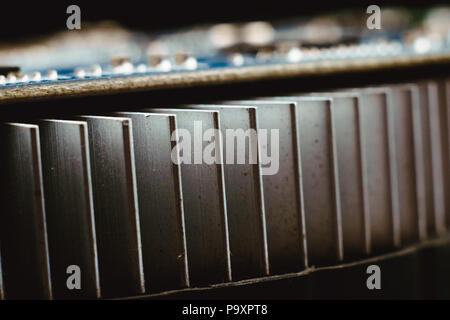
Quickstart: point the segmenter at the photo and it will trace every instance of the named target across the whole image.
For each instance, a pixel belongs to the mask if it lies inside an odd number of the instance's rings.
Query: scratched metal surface
[[[171,161],[172,148],[176,148],[176,142],[171,140],[171,134],[176,128],[174,115],[169,115],[150,113],[121,112],[116,115],[133,119],[133,136],[135,155],[136,172],[141,232],[142,249],[146,291],[150,292],[189,287],[188,264],[186,250],[186,244],[183,199],[181,181],[181,167]]]
[[[319,97],[273,97],[273,101],[287,101],[295,103],[294,119],[298,134],[297,150],[301,167],[301,180],[306,233],[306,240],[309,265],[325,265],[343,260],[341,209],[337,161],[336,140],[335,128],[331,105],[331,100]],[[328,236],[319,236],[320,231]]]
[[[424,171],[424,175],[425,181],[424,185],[425,191],[424,195],[426,206],[426,226],[427,236],[432,237],[436,234],[436,223],[434,211],[433,190],[432,165],[431,158],[430,127],[428,107],[428,92],[426,85],[422,84],[419,84],[420,113],[421,120],[422,136]]]
[[[48,255],[42,175],[40,153],[39,130],[36,125],[19,124],[3,124],[2,129],[3,137],[2,141],[3,158],[2,175],[3,191],[2,208],[0,212],[1,248],[3,267],[5,298],[10,299],[51,299],[52,295]]]
[[[177,128],[187,130],[192,138],[191,158],[192,164],[181,163],[181,173],[183,185],[183,199],[185,219],[190,285],[194,286],[207,285],[213,283],[219,283],[231,281],[231,269],[228,230],[228,223],[223,166],[220,161],[216,164],[207,164],[194,156],[197,150],[202,153],[206,146],[212,144],[215,148],[216,160],[220,160],[222,156],[222,146],[219,137],[205,141],[200,145],[195,146],[193,141],[196,137],[203,141],[201,136],[194,130],[194,121],[200,121],[204,131],[211,129],[219,129],[219,112],[198,110],[164,109],[147,109],[148,112],[176,114]]]
[[[311,265],[321,265],[332,264],[343,260],[344,252],[343,253],[341,214],[341,206],[339,188],[339,174],[337,164],[336,135],[335,123],[331,100],[326,98],[306,97],[295,98],[291,97],[296,103],[296,121],[299,133],[300,158],[302,170],[302,181],[303,185],[307,243],[308,249],[308,260]]]
[[[436,232],[442,235],[445,231],[445,214],[446,216],[445,199],[446,195],[445,190],[443,155],[442,140],[442,134],[441,119],[443,119],[440,108],[438,98],[438,84],[434,81],[427,83],[428,93],[428,107],[430,127],[431,149],[432,177],[433,175],[433,193],[435,216],[437,224],[436,227]]]
[[[261,172],[259,162],[257,162],[258,154],[258,140],[256,136],[242,147],[238,146],[235,138],[228,140],[226,134],[226,129],[246,131],[250,129],[256,130],[256,109],[249,107],[228,106],[220,105],[190,105],[189,108],[197,109],[218,110],[220,117],[220,122],[223,138],[225,184],[227,193],[227,208],[230,244],[232,272],[233,280],[239,280],[257,277],[269,274],[269,266],[267,250],[267,237]],[[236,153],[245,151],[244,163],[237,164],[238,159]],[[251,147],[256,158],[250,164],[250,151]],[[227,162],[226,158],[233,153],[233,158]],[[228,144],[232,149],[229,153]]]
[[[443,189],[444,187],[443,167],[441,142],[441,125],[439,111],[437,92],[437,83],[428,81],[419,83],[419,91],[422,122],[425,167],[427,210],[427,234],[431,237],[445,233],[445,206]]]
[[[395,130],[396,156],[398,182],[398,186],[401,238],[402,245],[408,245],[417,242],[426,238],[426,217],[424,197],[424,182],[423,149],[421,135],[420,104],[417,86],[411,85],[391,86],[392,106],[394,113]]]
[[[374,253],[391,250],[399,246],[401,240],[398,201],[398,184],[396,172],[396,160],[394,120],[394,111],[391,104],[391,93],[390,89],[384,88],[368,88],[361,91],[361,105],[362,125],[361,127],[364,132],[364,141],[366,153],[366,159],[367,181],[368,187],[372,248]]]
[[[124,118],[89,116],[83,116],[78,119],[88,122],[88,129],[95,216],[100,278],[102,297],[114,297],[139,294],[145,292],[141,249],[140,230],[134,161],[134,156],[131,120]]]
[[[3,194],[1,222],[0,300],[2,273],[6,298],[63,298],[61,289],[67,278],[64,259],[78,255],[87,257],[83,263],[90,263],[89,218],[93,211],[88,202],[93,201],[99,245],[108,259],[99,272],[103,297],[135,296],[144,293],[144,277],[147,294],[252,278],[255,283],[270,275],[301,271],[309,265],[338,265],[344,258],[352,261],[365,255],[397,250],[401,245],[410,248],[428,237],[443,236],[449,223],[450,160],[449,121],[450,83],[429,80],[414,84],[393,85],[303,96],[275,97],[268,100],[234,101],[232,106],[218,105],[181,106],[187,109],[147,109],[154,114],[138,112],[119,113],[109,117],[89,116],[81,117],[82,121],[40,120],[39,126],[15,124],[5,125],[1,143],[7,157],[2,168],[4,188],[12,192]],[[170,156],[176,144],[170,137],[175,128],[186,128],[192,135],[194,121],[203,121],[203,131],[210,128],[230,129],[280,129],[280,171],[273,176],[261,175],[265,165],[174,164]],[[216,146],[217,159],[226,159],[226,135]],[[88,166],[92,169],[93,196],[89,196]],[[258,147],[272,152],[274,146],[269,139]],[[201,152],[210,143],[216,136],[202,143]],[[97,297],[93,280],[90,297]],[[47,253],[45,227],[48,232],[49,259]],[[21,279],[31,279],[32,289],[26,284]],[[29,273],[30,264],[37,266]],[[183,211],[186,222],[183,231]],[[264,220],[267,234],[264,240]]]
[[[339,186],[342,216],[342,230],[343,244],[345,256],[354,257],[358,256],[361,257],[370,253],[371,248],[370,237],[370,222],[367,199],[367,188],[365,182],[367,178],[366,174],[363,170],[362,162],[364,158],[363,152],[365,152],[364,147],[361,142],[361,136],[359,104],[359,96],[354,95],[341,96],[335,93],[332,97],[334,117],[337,155],[339,178]]]
[[[446,89],[444,81],[433,81],[432,91],[433,97],[430,102],[437,104],[440,130],[440,147],[442,159],[442,192],[444,212],[443,220],[445,220],[444,226],[450,226],[450,155],[449,124],[450,114],[449,109],[450,103],[446,101],[446,95],[445,91]]]
[[[332,106],[334,115],[338,170],[339,174],[339,187],[342,215],[342,230],[343,244],[346,260],[358,257],[363,257],[370,253],[371,249],[370,226],[370,220],[368,202],[367,175],[364,169],[365,153],[365,146],[362,142],[364,137],[361,128],[361,117],[360,110],[359,95],[355,93],[344,93],[328,92],[326,93],[312,93],[307,95],[314,96],[320,96],[330,98],[333,102]]]
[[[91,298],[100,298],[100,293],[96,238],[89,152],[88,136],[86,123],[82,122],[58,120],[43,120],[38,122],[40,131],[41,151],[47,226],[53,294],[56,299]],[[81,290],[68,290],[66,283],[68,275],[66,271],[69,265],[78,265],[81,270]]]
[[[295,104],[289,103],[253,100],[237,101],[228,102],[236,105],[257,106],[257,129],[267,129],[269,134],[271,129],[279,129],[279,153],[280,157],[279,164],[279,170],[275,175],[263,175],[264,202],[265,206],[269,261],[271,274],[280,274],[288,272],[297,272],[303,270],[307,265],[306,242],[302,187],[300,179],[300,167],[297,144],[297,128],[295,120]],[[272,140],[268,138],[265,144],[260,142],[261,153],[272,149]]]
[[[438,82],[439,106],[441,113],[441,118],[442,137],[443,159],[444,186],[445,190],[444,194],[446,194],[445,198],[446,216],[446,225],[447,229],[450,229],[450,162],[450,79],[445,79]]]

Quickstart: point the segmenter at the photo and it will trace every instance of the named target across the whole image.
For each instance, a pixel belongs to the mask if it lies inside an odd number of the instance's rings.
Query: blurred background
[[[383,6],[405,6],[419,9],[436,5],[445,5],[446,1],[414,0],[405,1],[395,0],[383,0],[373,1],[359,0],[319,1],[290,0],[264,1],[240,1],[236,0],[216,1],[197,0],[193,1],[139,1],[135,0],[129,1],[10,1],[2,1],[0,8],[0,42],[8,42],[64,29],[67,17],[66,8],[70,5],[75,4],[81,7],[83,22],[106,20],[118,21],[126,28],[150,31],[155,30],[179,28],[206,23],[235,22],[241,21],[266,20],[313,15],[345,8],[363,9],[372,4]]]

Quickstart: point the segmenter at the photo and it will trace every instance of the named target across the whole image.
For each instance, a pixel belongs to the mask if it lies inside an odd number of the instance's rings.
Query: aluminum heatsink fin
[[[395,131],[395,141],[397,150],[396,155],[399,197],[401,240],[402,245],[407,245],[418,242],[426,238],[426,205],[424,196],[425,194],[425,176],[423,156],[423,145],[421,133],[422,128],[419,96],[418,87],[414,85],[391,86],[392,103],[392,107],[394,113]]]
[[[432,237],[443,234],[446,228],[445,223],[445,198],[449,196],[444,194],[445,182],[443,156],[441,129],[441,121],[444,117],[440,113],[438,101],[438,90],[436,82],[429,81],[419,83],[420,109],[421,110],[424,153],[426,197],[427,205],[427,232],[428,236]]]
[[[40,132],[43,175],[47,225],[53,293],[56,299],[99,298],[100,292],[93,201],[87,127],[86,123],[77,121],[53,120],[38,121]],[[67,273],[68,267],[74,265],[78,267],[81,275],[80,283],[81,289],[69,289],[67,285],[67,279],[74,271]]]
[[[301,171],[298,153],[298,129],[296,121],[296,103],[257,101],[250,100],[248,101],[231,101],[226,103],[234,105],[254,106],[257,108],[258,130],[265,129],[270,137],[271,130],[279,130],[279,170],[275,174],[263,175],[263,184],[269,261],[271,274],[280,274],[290,272],[297,272],[303,270],[307,265],[305,226],[303,202],[303,193],[301,181]],[[266,152],[270,150],[275,150],[277,141],[272,142],[269,137],[265,142],[259,141],[261,152]]]
[[[356,93],[344,93],[328,92],[326,93],[312,93],[307,95],[311,96],[324,97],[331,99],[333,103],[332,107],[334,116],[337,157],[337,161],[339,176],[339,188],[341,204],[342,218],[342,230],[343,244],[346,260],[350,260],[363,257],[370,253],[371,249],[370,226],[370,221],[368,201],[367,175],[364,164],[365,160],[365,149],[363,133],[361,126],[360,103],[360,96]]]
[[[344,253],[343,248],[341,216],[341,206],[339,188],[339,174],[337,164],[336,135],[334,114],[331,100],[325,98],[303,97],[296,99],[296,119],[299,132],[300,158],[302,169],[302,181],[303,185],[307,243],[308,249],[308,260],[311,265],[317,265],[332,264],[343,260]]]
[[[394,116],[394,111],[392,107],[391,93],[390,89],[378,88],[370,88],[362,90],[354,90],[361,93],[361,127],[363,131],[366,159],[364,164],[367,175],[368,198],[370,215],[371,237],[372,249],[374,253],[384,252],[399,247],[401,242],[400,227],[400,217],[398,199],[398,189]]]
[[[172,133],[176,128],[175,116],[153,113],[121,112],[116,114],[133,120],[133,135],[135,158],[141,232],[142,250],[146,289],[147,292],[154,292],[180,288],[189,286],[188,264],[186,252],[186,241],[181,176],[181,168],[171,160],[172,148],[176,148],[176,142],[171,140]]]
[[[220,125],[223,138],[225,183],[227,198],[227,210],[231,256],[232,274],[234,280],[240,280],[269,275],[269,265],[267,249],[267,240],[265,214],[261,170],[258,160],[258,146],[256,108],[220,105],[189,105],[188,108],[219,111],[220,117]]]
[[[132,130],[130,119],[122,118],[94,116],[83,116],[78,119],[87,122],[88,128],[95,217],[100,279],[102,297],[121,297],[129,295],[136,295],[144,292],[144,285],[137,195]]]
[[[344,256],[342,238],[341,207],[339,188],[339,175],[337,163],[336,136],[333,111],[330,99],[310,97],[274,97],[269,99],[274,103],[285,101],[295,105],[294,114],[294,121],[297,131],[296,153],[298,153],[299,162],[301,166],[301,186],[303,201],[303,207],[305,219],[306,241],[309,265],[326,265],[342,261]]]
[[[5,298],[10,299],[52,299],[48,253],[44,200],[44,192],[42,182],[42,176],[39,131],[38,126],[18,123],[2,124],[2,149],[3,155],[2,176],[3,189],[0,216],[0,236]]]
[[[205,142],[201,130],[219,129],[219,112],[200,110],[162,109],[145,109],[148,112],[176,114],[176,118],[178,133],[184,142],[180,148],[182,148],[181,171],[183,191],[183,199],[185,218],[187,251],[189,268],[189,277],[191,286],[198,286],[231,281],[231,271],[226,198],[222,157],[222,147],[219,136],[209,137]],[[214,148],[216,163],[207,164],[199,158],[207,148]],[[198,139],[203,141],[201,145],[193,142]]]
[[[438,82],[439,106],[441,113],[441,118],[442,138],[443,156],[444,182],[445,194],[444,194],[446,210],[446,224],[447,230],[450,230],[450,79],[444,79]]]

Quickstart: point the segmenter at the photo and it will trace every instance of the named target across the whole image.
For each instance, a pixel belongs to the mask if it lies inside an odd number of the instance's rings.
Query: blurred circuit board
[[[450,8],[441,7],[419,12],[396,8],[382,10],[382,28],[371,30],[366,27],[367,14],[363,12],[345,11],[334,14],[286,21],[270,22],[263,21],[199,26],[181,32],[175,31],[151,34],[126,30],[111,21],[88,26],[79,31],[65,31],[27,43],[0,46],[0,101],[64,95],[78,95],[129,90],[144,90],[163,87],[219,83],[279,77],[285,77],[415,65],[450,61]]]

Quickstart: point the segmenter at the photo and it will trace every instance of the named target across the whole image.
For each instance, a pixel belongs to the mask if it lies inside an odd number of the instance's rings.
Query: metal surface
[[[441,126],[437,93],[437,84],[433,82],[421,82],[419,86],[420,103],[422,122],[425,168],[427,207],[427,232],[430,237],[445,233],[445,215],[443,163],[442,162],[442,151]]]
[[[35,125],[11,123],[2,125],[2,195],[0,215],[0,237],[3,268],[5,298],[10,299],[51,299],[52,295],[48,255],[43,189],[39,136],[39,128]]]
[[[203,142],[203,134],[200,130],[194,130],[195,124],[200,124],[203,132],[209,129],[219,129],[219,112],[195,110],[165,109],[148,109],[147,112],[168,113],[176,115],[177,129],[184,133],[189,133],[191,150],[180,150],[184,156],[190,156],[191,163],[181,162],[181,170],[183,190],[183,199],[185,218],[189,275],[191,286],[198,286],[231,281],[231,270],[226,199],[223,166],[220,161],[216,164],[208,164],[197,158],[209,146],[214,146],[216,159],[222,159],[222,146],[219,137],[208,138]],[[181,140],[188,139],[183,133]],[[202,140],[201,144],[194,140]],[[178,141],[176,134],[173,138]]]
[[[281,102],[253,101],[238,101],[228,102],[236,105],[257,106],[258,129],[266,129],[270,133],[271,129],[279,130],[279,171],[275,175],[263,175],[263,184],[269,260],[271,274],[278,274],[301,271],[308,265],[306,249],[306,241],[302,186],[301,181],[301,173],[298,151],[298,129],[295,119],[296,107],[294,103]],[[272,149],[272,141],[268,138],[265,144],[260,142],[261,153]]]
[[[233,281],[269,275],[269,265],[267,249],[267,241],[262,179],[258,154],[258,139],[256,135],[256,109],[249,107],[226,106],[220,105],[190,105],[189,108],[215,110],[219,111],[223,142],[225,183],[227,195],[227,209]],[[237,136],[238,130],[248,133],[248,139],[244,136]],[[239,159],[237,152],[245,152],[243,160],[238,163]],[[230,136],[229,141],[226,131],[231,129],[236,135]],[[250,160],[250,149],[255,159]],[[249,130],[254,130],[255,136],[252,137]]]
[[[145,292],[144,283],[137,195],[131,120],[124,118],[89,116],[83,116],[79,118],[87,122],[88,126],[93,192],[94,198],[95,221],[97,240],[101,290],[103,297],[116,297],[139,294]]]
[[[331,100],[319,97],[273,97],[274,101],[287,101],[295,103],[295,122],[297,130],[297,150],[301,167],[301,179],[305,220],[307,250],[308,254],[308,261],[310,265],[325,265],[342,261],[344,254],[343,249],[341,209],[337,160],[335,123]]]
[[[370,225],[370,216],[368,198],[367,177],[367,173],[365,169],[365,146],[363,142],[364,138],[361,128],[360,98],[357,93],[332,93],[312,93],[307,95],[331,98],[334,117],[338,169],[339,175],[339,186],[341,205],[343,246],[346,260],[364,256],[370,254],[371,248]]]
[[[441,131],[442,164],[443,186],[443,196],[445,212],[445,222],[447,231],[450,230],[450,96],[448,90],[450,90],[449,80],[446,85],[446,79],[442,79],[436,83],[437,87],[436,90],[438,107],[439,109],[439,115]]]
[[[100,293],[95,226],[88,139],[87,126],[84,122],[57,120],[43,120],[38,122],[40,133],[43,179],[45,194],[45,203],[51,274],[54,297],[60,299],[85,298],[100,298]],[[69,290],[66,283],[69,276],[66,269],[73,264],[79,267],[81,272],[81,290]]]
[[[376,87],[227,102],[223,105],[181,105],[175,108],[146,109],[142,112],[118,112],[104,116],[75,116],[80,121],[40,120],[32,124],[2,124],[2,196],[0,215],[0,299],[29,298],[107,298],[136,296],[145,292],[153,296],[185,291],[202,292],[195,287],[230,287],[252,284],[260,287],[268,279],[288,279],[293,272],[318,270],[322,272],[352,264],[368,255],[392,251],[403,252],[445,239],[450,220],[450,81],[441,79]],[[66,282],[69,276],[65,269],[70,265],[81,266],[82,290],[67,290]],[[226,130],[269,129],[264,139],[246,137],[236,143],[236,136],[227,137]],[[417,288],[404,277],[417,271],[400,274],[409,264],[415,269],[416,253],[395,268],[400,281],[411,284],[406,291],[410,293]],[[269,165],[261,162],[266,154],[279,156],[279,170],[273,175],[267,174]],[[323,288],[317,291],[316,274],[309,283],[313,293],[324,298],[332,274],[322,282]],[[255,149],[259,162],[251,163],[249,153]],[[337,293],[345,285],[346,273],[336,272],[343,275]],[[271,130],[279,130],[279,140],[271,137]],[[243,159],[237,156],[238,151],[245,151]],[[352,263],[341,264],[344,258]]]
[[[361,128],[363,131],[366,154],[366,162],[367,178],[370,212],[371,238],[372,249],[376,253],[383,251],[391,250],[396,247],[400,246],[401,239],[398,200],[398,183],[396,173],[395,133],[394,126],[393,109],[390,100],[390,90],[382,88],[371,88],[361,90],[361,117],[362,123]]]
[[[431,145],[432,165],[434,206],[437,225],[436,226],[436,232],[440,235],[444,234],[446,230],[445,215],[446,217],[446,203],[445,199],[448,194],[445,181],[444,162],[443,138],[442,134],[445,128],[442,125],[441,120],[444,120],[445,118],[440,107],[438,93],[438,85],[435,81],[427,83],[428,91],[428,99],[429,117],[430,125]]]
[[[186,244],[183,201],[182,193],[181,172],[181,167],[171,161],[172,148],[176,148],[176,142],[171,140],[171,134],[176,128],[174,115],[167,115],[161,114],[121,112],[117,115],[133,119],[133,134],[140,221],[143,260],[144,268],[146,291],[151,292],[180,288],[189,286],[188,265],[186,250]]]
[[[391,86],[392,102],[392,108],[394,112],[396,153],[397,172],[398,180],[401,239],[402,245],[410,245],[426,238],[426,205],[424,196],[425,192],[424,185],[425,177],[423,163],[423,149],[421,133],[420,104],[417,86],[411,85]]]
[[[441,121],[443,120],[445,124],[446,130],[444,133],[445,138],[443,142],[443,147],[446,152],[446,156],[444,159],[444,166],[446,174],[446,185],[445,187],[447,191],[445,198],[446,200],[446,224],[447,230],[450,230],[450,79],[442,79],[439,86],[440,93],[439,98],[441,110],[444,111],[442,115]]]
[[[308,252],[308,260],[311,265],[326,265],[342,261],[344,256],[343,247],[340,194],[339,189],[339,175],[337,163],[336,136],[334,114],[331,99],[316,97],[289,97],[296,105],[296,120],[299,136],[301,170],[303,188]]]

